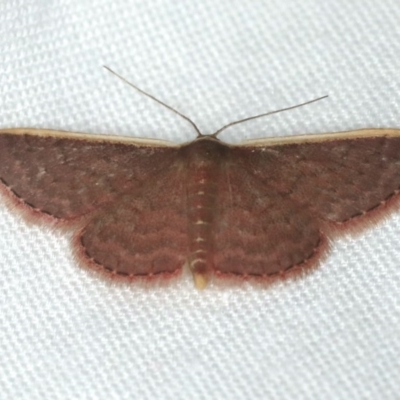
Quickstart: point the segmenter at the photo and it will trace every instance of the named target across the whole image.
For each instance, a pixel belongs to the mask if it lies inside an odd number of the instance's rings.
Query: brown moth
[[[127,278],[177,274],[185,263],[193,274],[196,287],[203,288],[212,274],[267,278],[284,277],[315,264],[327,249],[329,239],[340,233],[375,220],[400,202],[400,129],[368,129],[330,134],[261,139],[234,146],[223,142],[216,137],[222,130],[241,121],[236,121],[222,128],[212,135],[202,135],[195,124],[177,111],[172,109],[192,124],[199,136],[191,142],[179,145],[163,141],[30,129],[5,129],[0,131],[0,173],[1,191],[7,200],[34,220],[65,225],[75,230],[73,244],[75,253],[84,264]],[[144,93],[170,109],[167,105]]]

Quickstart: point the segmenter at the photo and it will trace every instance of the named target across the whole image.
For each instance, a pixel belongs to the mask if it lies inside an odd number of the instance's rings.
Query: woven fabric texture
[[[279,283],[264,291],[249,285],[222,289],[212,285],[203,292],[196,291],[188,275],[167,287],[140,288],[134,285],[114,285],[78,267],[70,251],[68,235],[26,223],[0,203],[0,399],[363,399],[398,400],[400,391],[400,212],[356,237],[344,237],[334,242],[329,256],[316,271],[300,279]],[[116,0],[60,0],[48,1],[8,0],[0,3],[0,127],[27,127],[157,138],[181,142],[195,138],[195,133],[185,121],[132,89],[102,68],[105,64],[193,119],[204,133],[211,133],[230,121],[299,103],[327,94],[330,98],[312,105],[233,127],[220,137],[234,144],[248,138],[340,131],[365,127],[400,127],[400,3],[396,0],[267,0],[138,1]]]

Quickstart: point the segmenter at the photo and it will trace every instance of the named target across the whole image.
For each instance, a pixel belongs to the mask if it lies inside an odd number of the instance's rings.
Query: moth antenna
[[[196,132],[198,137],[204,136],[200,131],[196,124],[189,118],[177,110],[158,99],[152,95],[144,91],[123,77],[108,67],[106,66],[102,66],[106,69],[113,74],[132,87],[144,95],[148,97],[172,111],[184,119],[192,125]]]
[[[230,123],[217,130],[217,131],[210,135],[211,137],[215,137],[224,130],[234,125],[251,120],[278,113],[289,110],[304,106],[318,101],[324,99],[328,97],[328,95],[326,95],[321,97],[302,103],[292,106],[285,108],[272,111],[257,115],[238,120]]]

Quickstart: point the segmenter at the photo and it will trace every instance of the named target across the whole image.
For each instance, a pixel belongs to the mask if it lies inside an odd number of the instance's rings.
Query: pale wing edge
[[[265,147],[276,146],[299,143],[313,143],[329,141],[352,139],[372,137],[395,137],[400,136],[400,129],[376,128],[367,128],[358,130],[329,133],[319,134],[309,134],[290,136],[253,139],[247,140],[235,146],[244,147]]]
[[[102,134],[91,134],[58,130],[57,130],[26,128],[13,128],[9,129],[0,129],[0,134],[27,135],[46,137],[67,138],[95,142],[108,142],[129,144],[138,146],[159,147],[179,147],[179,145],[169,141],[154,139],[140,138],[124,136],[118,136]]]

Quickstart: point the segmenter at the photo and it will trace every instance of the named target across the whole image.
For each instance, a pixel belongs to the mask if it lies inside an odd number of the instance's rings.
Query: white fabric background
[[[399,399],[400,387],[400,212],[355,238],[345,237],[335,242],[329,256],[319,269],[300,280],[277,284],[265,291],[247,285],[225,289],[212,286],[202,292],[196,291],[189,276],[166,288],[111,285],[75,266],[67,236],[35,226],[29,226],[0,204],[0,399]],[[327,132],[368,127],[400,127],[400,5],[398,0],[264,0],[141,1],[111,0],[68,0],[38,1],[8,0],[0,2],[0,127],[30,127],[137,136],[186,141],[195,137],[189,124],[128,87],[102,68],[104,63],[190,117],[208,134],[230,121],[329,94],[330,98],[313,105],[244,124],[225,132],[222,137],[231,143],[255,137]]]

